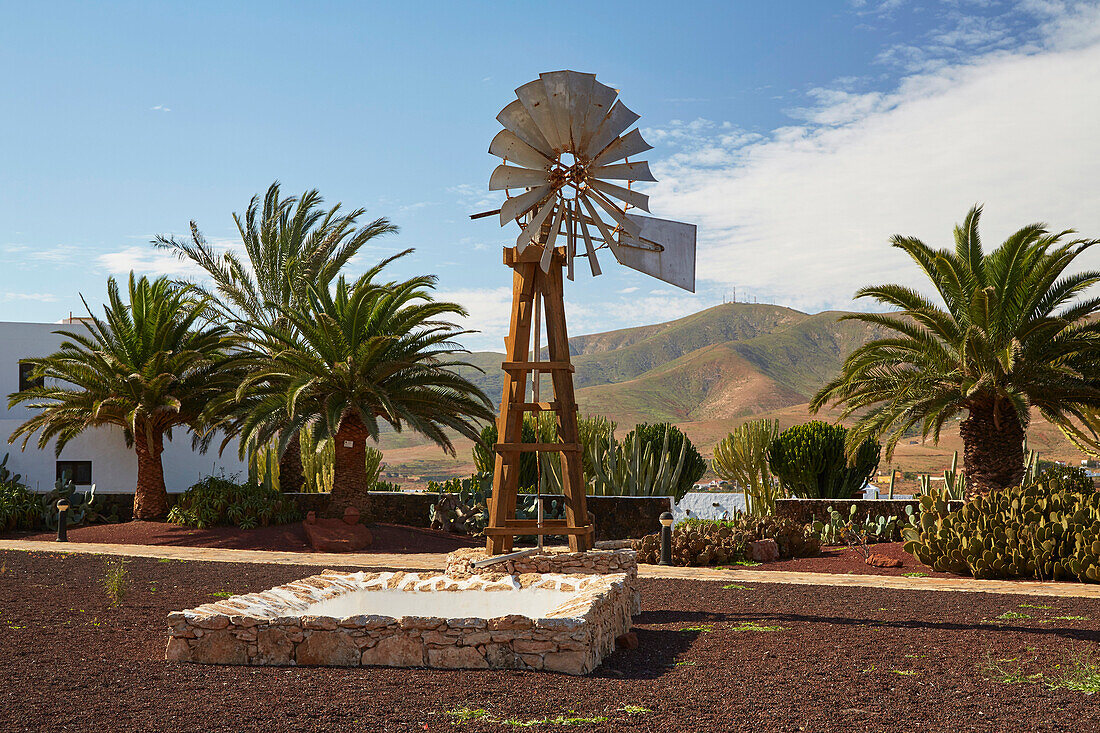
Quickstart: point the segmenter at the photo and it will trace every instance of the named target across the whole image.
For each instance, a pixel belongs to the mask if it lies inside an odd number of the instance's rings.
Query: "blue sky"
[[[638,3],[535,3],[0,3],[0,320],[54,321],[81,308],[78,294],[100,303],[108,274],[134,270],[186,274],[182,266],[147,245],[154,234],[183,234],[193,218],[209,238],[231,247],[235,231],[230,215],[277,178],[289,193],[317,187],[330,203],[367,207],[369,216],[389,216],[403,231],[364,255],[358,266],[400,248],[417,248],[394,273],[436,272],[441,292],[470,308],[470,347],[500,349],[511,285],[498,248],[516,237],[492,218],[473,222],[465,215],[497,205],[485,184],[496,161],[485,150],[499,126],[494,118],[519,86],[543,71],[568,68],[594,73],[639,114],[658,183],[650,186],[653,214],[699,224],[699,293],[682,293],[614,265],[596,280],[584,274],[566,292],[573,334],[655,322],[711,306],[732,293],[810,311],[852,307],[851,293],[868,281],[912,279],[912,273],[884,243],[896,231],[943,243],[972,202],[986,201],[987,242],[1035,219],[1100,236],[1100,144],[1094,132],[1100,103],[1100,11],[1095,2],[960,0]]]

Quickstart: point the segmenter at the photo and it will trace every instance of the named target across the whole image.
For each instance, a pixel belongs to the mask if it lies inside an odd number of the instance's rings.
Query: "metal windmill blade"
[[[515,244],[520,252],[535,241],[545,247],[540,266],[547,271],[552,260],[552,249],[560,236],[564,241],[567,276],[573,280],[575,256],[587,257],[594,277],[602,272],[596,258],[597,249],[610,248],[618,262],[694,293],[695,225],[626,213],[632,208],[649,212],[649,196],[630,188],[635,181],[656,181],[647,162],[630,159],[652,148],[634,126],[640,117],[619,100],[617,91],[596,81],[595,75],[571,71],[548,72],[516,89],[517,98],[496,116],[505,129],[495,136],[488,151],[503,160],[490,177],[489,190],[504,190],[508,197],[499,211],[501,227],[514,220],[522,227]]]

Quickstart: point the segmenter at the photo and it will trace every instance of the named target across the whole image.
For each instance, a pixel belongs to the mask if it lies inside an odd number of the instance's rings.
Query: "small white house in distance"
[[[27,386],[30,374],[28,368],[19,362],[24,358],[50,355],[60,347],[64,337],[54,332],[64,329],[79,332],[86,328],[78,319],[67,319],[60,324],[0,322],[0,395],[3,407],[0,411],[0,457],[8,453],[7,467],[14,473],[22,473],[22,480],[30,489],[42,492],[51,490],[57,478],[67,470],[79,486],[95,484],[97,493],[133,493],[136,484],[137,460],[133,449],[126,446],[121,429],[106,427],[89,430],[67,444],[59,457],[52,443],[41,451],[37,446],[37,435],[33,436],[25,451],[20,451],[21,438],[11,445],[6,442],[14,430],[34,414],[25,404],[8,409],[8,396]],[[166,486],[170,493],[182,492],[201,478],[212,473],[247,475],[247,466],[237,458],[236,446],[229,446],[220,457],[217,452],[217,442],[205,455],[191,449],[191,432],[177,428],[171,441],[165,440],[162,458]]]

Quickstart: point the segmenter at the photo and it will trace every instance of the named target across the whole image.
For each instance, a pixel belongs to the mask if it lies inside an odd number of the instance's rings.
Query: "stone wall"
[[[588,510],[595,517],[597,540],[613,540],[639,538],[660,528],[658,519],[661,513],[672,510],[669,497],[641,497],[589,496],[586,501]],[[438,499],[438,493],[388,492],[369,492],[361,496],[362,506],[358,507],[365,522],[380,522],[419,527],[430,527],[429,509]],[[304,515],[309,511],[316,511],[319,516],[331,516],[329,494],[289,493]],[[559,506],[564,502],[564,496],[547,494],[542,497],[545,508],[549,512],[551,502],[556,500]]]
[[[166,660],[202,663],[256,665],[390,666],[409,667],[534,669],[579,674],[591,673],[614,648],[616,638],[630,630],[633,596],[625,575],[528,575],[458,579],[436,574],[396,573],[325,573],[260,593],[244,595],[170,614]],[[394,617],[375,615],[358,615],[339,618],[308,614],[311,605],[354,591],[390,589],[441,592],[468,590],[507,592],[520,588],[547,588],[575,593],[569,600],[537,619],[517,615],[483,618]]]
[[[509,575],[531,573],[588,574],[604,575],[613,574],[625,574],[631,582],[637,577],[636,553],[630,549],[606,550],[595,550],[584,552],[565,552],[545,551],[502,561],[477,569],[472,563],[489,558],[489,553],[483,548],[462,548],[447,555],[446,575],[461,578],[490,573]]]

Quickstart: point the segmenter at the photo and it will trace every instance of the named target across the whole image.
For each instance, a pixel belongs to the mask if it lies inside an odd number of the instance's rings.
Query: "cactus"
[[[6,453],[0,464],[0,531],[15,529],[32,529],[38,524],[40,512],[37,499],[21,480],[21,474],[12,474],[7,467],[8,455]]]
[[[277,457],[277,452],[273,445],[268,444],[251,450],[248,456],[248,480],[268,490],[279,490],[279,463]]]
[[[844,449],[848,429],[838,425],[831,425],[822,421],[813,421],[784,430],[768,447],[769,466],[789,495],[804,498],[846,499],[864,487],[877,468],[882,446],[871,438],[863,442],[853,456],[849,457]]]
[[[55,482],[53,490],[42,495],[39,499],[39,507],[42,520],[50,530],[57,529],[59,521],[59,513],[56,504],[59,499],[66,499],[69,504],[66,526],[72,526],[97,519],[100,515],[93,508],[95,502],[94,485],[85,492],[76,491],[76,485],[71,479],[71,473],[67,471]]]
[[[862,538],[863,543],[886,542],[894,541],[898,532],[898,517],[879,515],[864,517],[862,521],[857,519],[857,505],[851,504],[847,518],[832,507],[828,507],[829,521],[823,522],[819,520],[812,523],[811,528],[817,535],[823,544],[832,545],[848,544],[852,538]],[[906,509],[911,512],[911,507]]]
[[[981,578],[1004,577],[1034,577],[1040,579],[1074,578],[1100,582],[1100,493],[1064,484],[1058,476],[1023,487],[1010,487],[973,498],[957,511],[949,511],[947,490],[931,490],[920,497],[920,513],[911,517],[909,526],[902,530],[906,550],[937,571],[969,574]]]
[[[732,482],[744,493],[748,514],[765,515],[774,512],[776,499],[783,496],[778,480],[774,477],[768,467],[767,454],[768,447],[778,434],[778,422],[761,419],[745,422],[715,446],[711,465],[714,472],[720,479]]]
[[[607,441],[601,441],[589,451],[594,473],[591,494],[607,496],[676,496],[679,486],[679,482],[689,444],[686,440],[682,441],[678,456],[673,457],[669,448],[670,431],[666,432],[660,449],[655,451],[652,444],[644,445],[641,431],[636,431],[620,444],[613,438]]]

